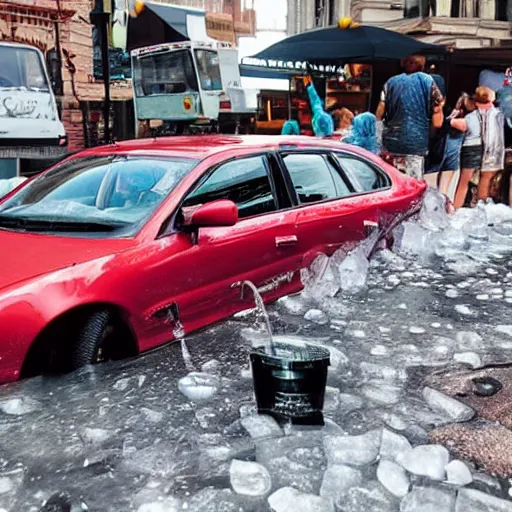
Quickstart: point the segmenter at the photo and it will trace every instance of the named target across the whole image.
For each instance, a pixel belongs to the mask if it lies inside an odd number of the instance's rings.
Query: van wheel
[[[68,370],[72,371],[87,365],[99,363],[108,359],[108,340],[113,333],[113,328],[111,324],[111,313],[107,310],[102,310],[91,313],[85,320],[80,328],[75,342],[71,350]]]

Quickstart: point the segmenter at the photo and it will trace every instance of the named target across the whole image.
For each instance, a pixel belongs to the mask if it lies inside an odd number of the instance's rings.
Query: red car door
[[[362,195],[353,182],[340,168],[336,159],[327,152],[288,152],[282,154],[282,159],[296,193],[299,205],[297,216],[299,248],[303,256],[302,266],[308,266],[320,252],[331,256],[340,246],[349,252],[374,229],[378,227],[379,221],[378,205],[371,194]]]
[[[202,204],[220,199],[229,199],[237,203],[240,221],[233,227],[200,228],[196,243],[191,235],[177,229],[169,237],[165,254],[146,273],[146,282],[157,289],[160,302],[152,305],[151,311],[155,314],[172,304],[176,304],[186,333],[229,316],[238,311],[255,306],[252,294],[248,288],[242,293],[240,283],[247,280],[253,283],[259,288],[265,300],[271,300],[298,288],[300,257],[296,227],[297,211],[293,209],[281,210],[283,191],[266,155],[262,154],[229,161],[216,166],[211,172],[207,172],[199,184],[184,197],[181,208],[190,210]],[[169,340],[169,332],[161,333],[155,325],[150,344],[155,345]]]

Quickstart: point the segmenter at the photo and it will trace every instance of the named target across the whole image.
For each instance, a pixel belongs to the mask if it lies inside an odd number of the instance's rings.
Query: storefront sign
[[[257,59],[250,57],[242,58],[242,63],[246,65],[279,69],[291,70],[306,73],[313,71],[330,74],[342,74],[344,70],[344,66],[330,65],[321,65],[311,64],[304,61],[287,61],[270,59],[266,60],[262,59]]]

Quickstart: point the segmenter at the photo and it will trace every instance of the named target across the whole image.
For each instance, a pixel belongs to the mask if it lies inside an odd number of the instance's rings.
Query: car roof
[[[243,149],[268,150],[311,148],[340,149],[347,148],[354,152],[359,152],[353,146],[345,145],[334,139],[323,139],[305,136],[250,135],[246,136],[224,135],[207,135],[205,136],[181,136],[143,139],[119,142],[106,146],[95,147],[76,154],[75,157],[112,154],[157,155],[163,153],[167,156],[171,156],[202,160],[212,155],[239,148]]]

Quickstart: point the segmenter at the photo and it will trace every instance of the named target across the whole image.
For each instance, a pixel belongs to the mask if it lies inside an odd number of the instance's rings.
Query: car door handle
[[[380,223],[378,219],[377,220],[371,219],[372,220],[368,219],[363,221],[363,225],[365,236],[368,236],[376,230],[378,230],[380,226]]]
[[[276,247],[287,247],[292,246],[297,244],[298,240],[297,236],[293,235],[289,236],[276,237],[275,239],[276,245]]]

